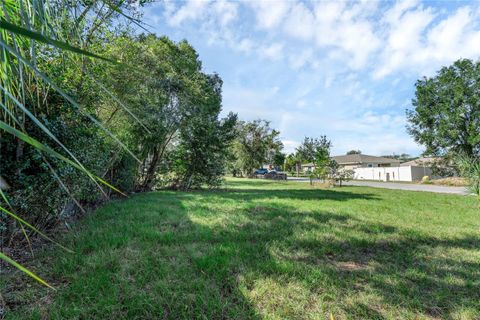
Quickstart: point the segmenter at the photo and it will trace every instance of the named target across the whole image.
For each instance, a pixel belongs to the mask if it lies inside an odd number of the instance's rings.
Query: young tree
[[[424,78],[417,81],[415,97],[412,101],[414,109],[407,111],[407,118],[409,122],[408,130],[415,140],[426,147],[426,154],[445,155],[450,153],[457,154],[464,154],[469,157],[480,155],[480,98],[479,94],[480,82],[480,61],[475,62],[462,58],[449,67],[444,67],[432,78]]]
[[[342,182],[345,181],[353,180],[354,172],[353,170],[346,170],[343,168],[341,168],[335,160],[331,160],[329,163],[328,168],[328,175],[335,186],[338,183],[340,187],[342,186]]]

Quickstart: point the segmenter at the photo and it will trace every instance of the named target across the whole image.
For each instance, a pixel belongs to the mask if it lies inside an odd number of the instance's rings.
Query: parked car
[[[287,175],[286,173],[274,170],[272,170],[270,171],[264,175],[265,180],[266,179],[279,180],[287,180]]]
[[[257,175],[263,175],[269,172],[268,171],[268,170],[263,168],[261,169],[257,169],[254,173]]]

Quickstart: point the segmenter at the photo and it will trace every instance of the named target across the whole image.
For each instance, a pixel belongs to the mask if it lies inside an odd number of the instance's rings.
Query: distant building
[[[387,167],[396,167],[400,166],[401,161],[396,159],[381,157],[367,155],[361,154],[351,154],[349,155],[332,156],[331,159],[336,161],[340,166],[348,170],[352,170],[358,168],[364,168]]]
[[[352,170],[356,168],[365,167],[369,168],[378,167],[397,167],[400,165],[401,161],[394,159],[382,157],[379,157],[361,154],[351,154],[349,155],[334,156],[330,158],[336,161],[339,165],[341,167],[347,170]],[[306,163],[301,166],[303,172],[309,172],[313,171],[315,167],[315,163]]]
[[[434,176],[433,177],[432,166],[442,158],[434,157],[422,157],[417,159],[402,163],[399,165],[387,167],[367,168],[358,168],[354,169],[354,179],[361,180],[395,181],[403,181],[407,182],[420,181],[423,177],[427,176],[430,178],[439,178]]]
[[[399,160],[390,158],[359,154],[332,156],[331,159],[336,161],[340,166],[346,170],[350,170],[354,171],[354,179],[359,180],[395,181],[403,181],[408,182],[421,180],[425,176],[432,178],[432,171],[431,166],[439,159],[434,157],[426,158],[421,158],[403,163]],[[302,172],[310,172],[314,170],[315,166],[313,163],[302,164]]]
[[[301,167],[302,171],[305,172],[312,172],[315,168],[315,164],[313,163],[305,163],[307,164],[302,164]]]

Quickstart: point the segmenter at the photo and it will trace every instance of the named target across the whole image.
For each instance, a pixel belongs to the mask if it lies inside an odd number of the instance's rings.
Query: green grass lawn
[[[480,212],[478,201],[473,197],[357,187],[347,187],[331,189],[313,189],[306,183],[228,179],[228,191],[158,192],[137,195],[125,200],[111,202],[82,220],[62,242],[77,253],[71,254],[53,249],[42,254],[30,266],[58,288],[56,292],[41,287],[16,272],[15,278],[3,279],[4,298],[12,309],[8,315],[12,318],[99,319],[328,319],[330,312],[337,319],[480,319]],[[11,281],[29,283],[21,289],[11,289]]]

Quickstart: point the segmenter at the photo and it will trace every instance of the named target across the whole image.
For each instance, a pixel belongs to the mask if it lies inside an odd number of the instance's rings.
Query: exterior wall
[[[395,167],[379,167],[367,168],[363,167],[354,169],[354,179],[359,180],[366,180],[389,181],[412,181],[421,180],[425,175],[431,177],[432,173],[430,168],[425,167],[409,166],[400,167],[399,165]]]
[[[312,166],[302,166],[302,170],[304,173],[308,173],[313,171],[314,169],[314,167]]]
[[[431,168],[427,167],[419,166],[410,166],[412,169],[412,177],[413,181],[421,180],[424,176],[428,176],[432,179],[437,178],[439,178],[432,175],[432,171]]]
[[[357,165],[339,165],[342,167],[346,170],[353,170],[361,166]]]
[[[367,168],[386,167],[397,167],[401,165],[398,163],[381,163],[381,164],[371,162],[373,163],[350,164],[346,164],[344,165],[340,164],[341,166],[347,170],[353,170],[357,168]]]

